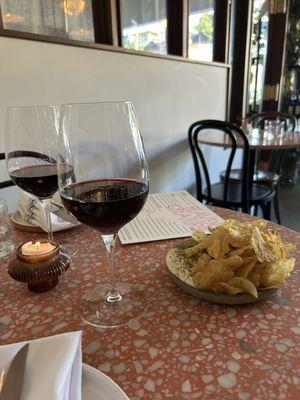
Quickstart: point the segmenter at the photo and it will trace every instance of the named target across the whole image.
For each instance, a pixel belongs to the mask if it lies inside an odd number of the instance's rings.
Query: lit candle
[[[31,241],[24,243],[21,248],[22,255],[29,256],[38,256],[50,253],[51,252],[56,248],[54,245],[49,242],[40,242],[38,241],[34,243]]]
[[[70,264],[70,257],[63,251],[61,251],[59,244],[54,241],[42,240],[34,242],[31,241],[21,244],[17,249],[15,256],[11,260],[9,264],[8,271],[9,275],[14,279],[18,281],[27,283],[29,290],[39,293],[53,289],[58,284],[58,276],[68,269]]]

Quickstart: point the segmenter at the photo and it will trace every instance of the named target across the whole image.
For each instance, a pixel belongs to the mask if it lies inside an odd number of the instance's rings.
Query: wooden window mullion
[[[234,8],[233,17],[233,36],[231,46],[231,62],[232,66],[231,71],[230,121],[233,122],[239,123],[245,110],[245,101],[248,79],[249,56],[251,31],[252,11],[252,1],[246,1],[234,0],[233,4]]]
[[[2,16],[1,3],[0,5],[0,29],[4,29],[4,26]]]
[[[167,43],[168,54],[169,54],[187,57],[187,52],[188,42],[187,38],[188,32],[188,28],[187,24],[188,18],[188,0],[167,0]]]
[[[93,20],[94,24],[94,28],[95,42],[105,44],[117,46],[120,44],[119,25],[118,18],[120,7],[119,0],[92,0]]]
[[[229,13],[229,0],[215,0],[214,17],[214,27],[213,50],[213,61],[220,62],[227,62],[228,33],[229,27],[228,19]]]
[[[288,14],[286,8],[287,7],[276,9],[276,5],[282,5],[286,3],[284,2],[273,1],[272,5],[275,9],[270,8],[268,35],[268,42],[265,73],[264,84],[264,88],[263,111],[277,111],[279,103],[279,97],[280,85],[282,78],[282,72],[284,64],[284,52]]]

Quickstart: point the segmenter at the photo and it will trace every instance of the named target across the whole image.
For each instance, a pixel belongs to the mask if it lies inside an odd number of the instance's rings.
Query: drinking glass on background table
[[[9,256],[12,252],[14,248],[14,246],[11,235],[11,224],[6,201],[2,198],[0,198],[0,258]]]
[[[82,318],[91,325],[102,327],[109,327],[125,325],[132,319],[141,317],[147,309],[149,298],[145,290],[128,283],[115,283],[115,266],[114,251],[118,231],[138,214],[145,203],[148,193],[148,166],[145,154],[136,116],[131,102],[111,102],[104,103],[70,104],[62,106],[58,163],[59,189],[63,204],[76,219],[98,231],[103,239],[107,254],[109,267],[110,285],[102,285],[90,292],[83,300],[81,310]],[[70,175],[66,172],[70,169],[74,170],[74,174]]]
[[[277,119],[265,120],[265,130],[267,138],[267,139],[271,140],[275,138],[279,138],[283,136],[286,130],[286,125],[285,121],[281,121],[279,118],[275,118]]]
[[[6,112],[5,139],[6,161],[8,173],[15,184],[26,192],[38,197],[43,202],[47,223],[47,232],[49,241],[53,241],[53,235],[50,214],[50,206],[51,198],[58,189],[57,164],[58,131],[59,119],[59,112],[56,106],[26,106],[22,107],[9,107]],[[77,250],[68,246],[67,250],[72,256]],[[65,173],[69,175],[73,172],[68,169]]]

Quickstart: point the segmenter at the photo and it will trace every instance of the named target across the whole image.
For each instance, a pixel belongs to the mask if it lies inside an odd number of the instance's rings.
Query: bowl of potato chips
[[[295,259],[290,256],[295,247],[291,244],[284,242],[276,231],[272,229],[267,229],[267,222],[259,219],[249,223],[244,223],[230,219],[218,227],[210,227],[210,234],[208,235],[199,230],[193,233],[191,238],[176,245],[168,251],[166,258],[167,268],[175,283],[188,293],[210,302],[225,304],[246,304],[268,299],[284,283],[294,269]]]

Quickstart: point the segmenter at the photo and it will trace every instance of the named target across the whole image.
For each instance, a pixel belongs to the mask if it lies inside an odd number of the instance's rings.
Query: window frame
[[[67,45],[98,49],[116,50],[127,53],[140,54],[149,56],[165,58],[173,57],[185,58],[186,61],[217,65],[218,63],[227,64],[228,62],[227,52],[229,39],[228,36],[229,25],[228,18],[228,11],[223,17],[222,31],[219,32],[219,37],[225,38],[221,45],[227,49],[221,50],[223,56],[219,54],[213,61],[204,61],[188,59],[188,20],[189,0],[166,0],[168,25],[167,34],[167,46],[168,54],[161,54],[153,52],[122,48],[121,4],[120,6],[120,0],[92,0],[92,7],[94,28],[95,42],[91,42],[27,32],[7,29],[4,28],[0,3],[0,36],[39,41]],[[224,1],[216,1],[216,4],[222,4],[224,10]],[[227,8],[231,0],[224,0]]]

